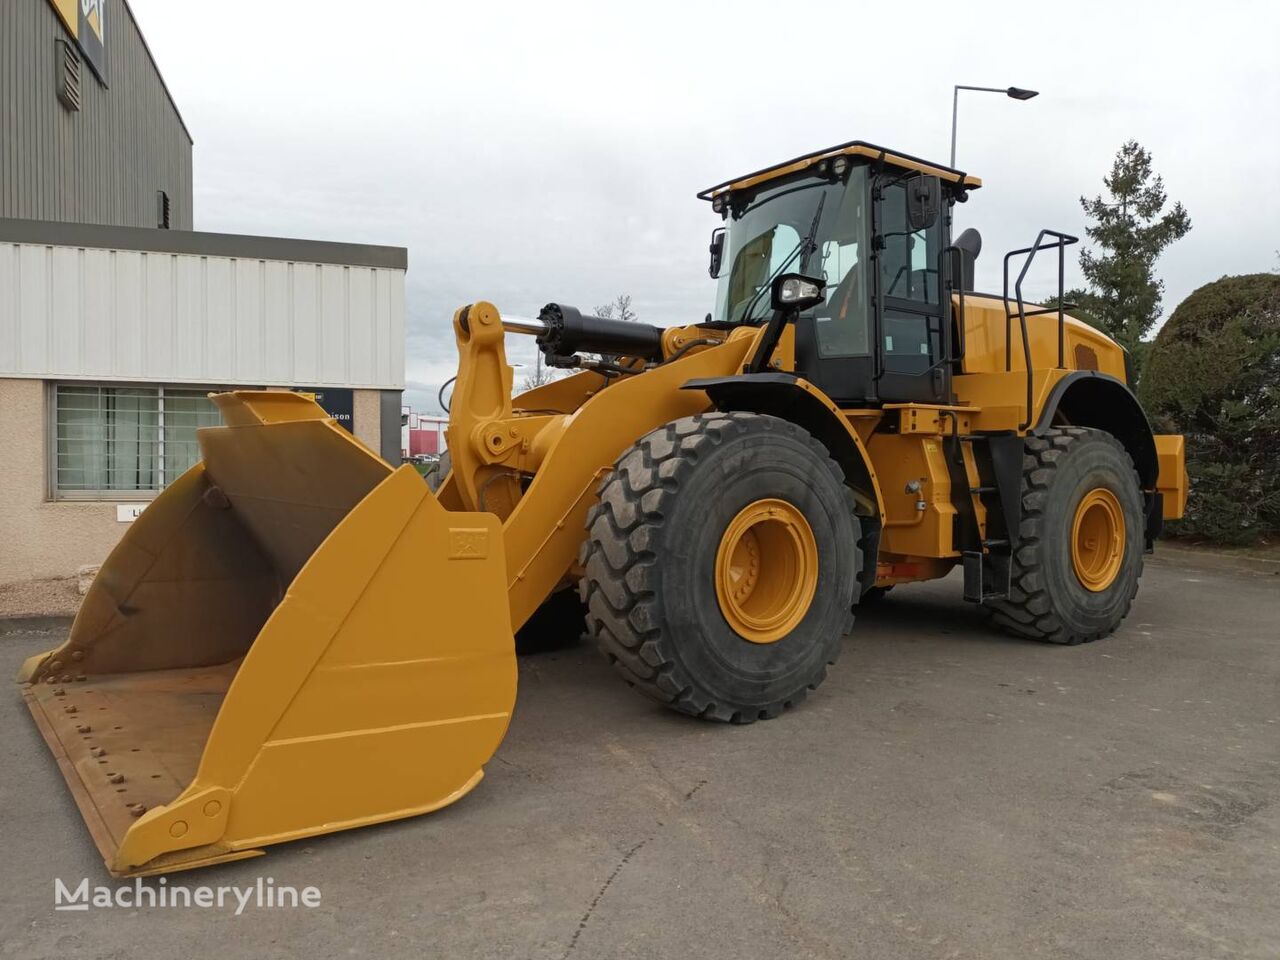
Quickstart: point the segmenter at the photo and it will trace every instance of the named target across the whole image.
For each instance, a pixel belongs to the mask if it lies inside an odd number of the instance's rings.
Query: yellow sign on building
[[[67,30],[75,40],[84,57],[100,80],[106,83],[106,9],[108,0],[48,0]]]

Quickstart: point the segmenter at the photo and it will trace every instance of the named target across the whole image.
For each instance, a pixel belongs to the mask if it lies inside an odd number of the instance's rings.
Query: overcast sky
[[[859,138],[945,163],[949,149],[952,85],[1024,86],[1042,93],[1026,103],[990,94],[961,94],[958,164],[987,184],[958,209],[957,227],[977,226],[985,236],[977,286],[998,290],[1001,254],[1049,226],[1084,235],[1079,195],[1094,195],[1121,142],[1133,137],[1151,150],[1170,196],[1185,203],[1194,227],[1159,263],[1167,312],[1193,289],[1223,275],[1280,267],[1280,207],[1275,170],[1280,140],[1280,2],[1232,2],[910,3],[629,3],[487,2],[222,0],[216,4],[129,0],[195,140],[195,229],[400,245],[409,248],[407,398],[418,410],[434,408],[434,387],[454,371],[451,313],[460,304],[487,298],[509,313],[531,315],[552,299],[586,308],[629,292],[641,319],[662,325],[699,320],[712,306],[713,282],[706,275],[706,237],[719,220],[694,194],[712,183],[833,143]],[[512,360],[531,362],[530,340],[510,337]],[[1052,284],[1046,268],[1038,292]]]

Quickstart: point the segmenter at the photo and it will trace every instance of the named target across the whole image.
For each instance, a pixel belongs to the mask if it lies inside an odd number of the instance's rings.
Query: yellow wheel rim
[[[773,643],[790,633],[806,615],[817,589],[818,555],[815,537],[803,514],[789,502],[772,498],[755,501],[737,514],[724,531],[716,556],[715,583],[720,608],[728,624],[743,638],[754,643]]]
[[[1120,570],[1125,552],[1126,532],[1123,511],[1116,496],[1108,489],[1100,487],[1087,492],[1076,509],[1071,538],[1072,562],[1076,576],[1085,588],[1094,592],[1106,590],[1115,580]]]

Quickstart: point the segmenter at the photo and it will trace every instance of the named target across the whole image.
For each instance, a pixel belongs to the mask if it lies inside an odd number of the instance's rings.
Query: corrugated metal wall
[[[404,385],[404,270],[374,267],[0,242],[0,377],[290,386],[343,386],[401,390]]]
[[[146,227],[157,227],[157,191],[165,190],[171,198],[171,228],[192,230],[192,174],[191,141],[155,67],[126,2],[112,2],[106,7],[107,87],[101,85],[86,62],[81,65],[82,106],[79,112],[68,111],[58,99],[56,39],[71,41],[48,0],[0,0],[0,216]]]

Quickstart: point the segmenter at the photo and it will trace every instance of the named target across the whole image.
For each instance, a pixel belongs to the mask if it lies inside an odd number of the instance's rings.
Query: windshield
[[[869,303],[866,238],[866,167],[855,167],[844,184],[816,180],[782,185],[762,192],[737,216],[728,220],[724,264],[718,281],[715,320],[734,322],[763,319],[771,312],[768,284],[777,273],[792,271],[826,279],[826,301],[806,313],[815,317],[819,351],[821,356],[844,356],[868,352],[867,321]],[[812,245],[801,249],[802,241],[817,223]]]

